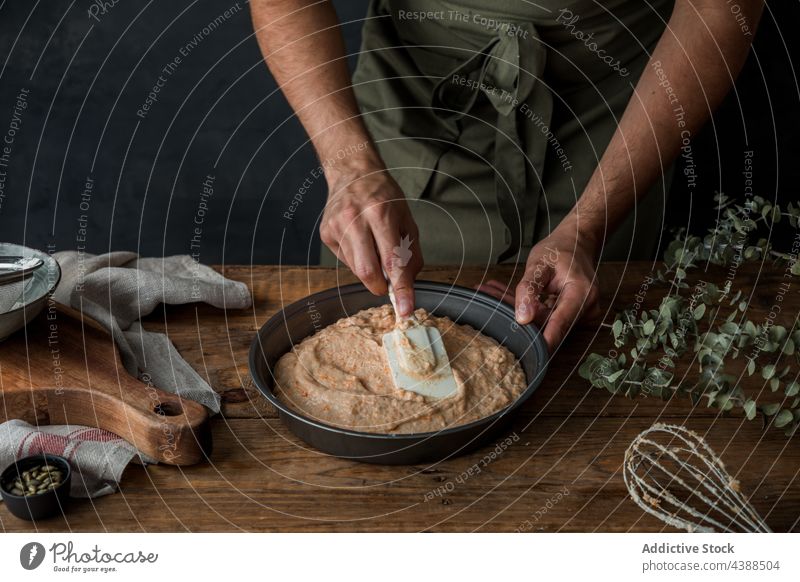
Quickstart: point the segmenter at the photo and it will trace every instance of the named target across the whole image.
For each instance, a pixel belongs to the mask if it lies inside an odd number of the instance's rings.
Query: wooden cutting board
[[[0,344],[0,420],[21,419],[35,425],[62,424],[94,426],[115,433],[144,453],[164,463],[176,465],[188,465],[206,460],[211,451],[211,435],[206,408],[200,404],[160,390],[129,375],[122,365],[118,350],[111,336],[96,322],[69,308],[50,302],[35,320]]]

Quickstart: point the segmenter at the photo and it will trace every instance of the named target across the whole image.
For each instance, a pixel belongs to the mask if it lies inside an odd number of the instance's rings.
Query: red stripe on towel
[[[33,455],[43,453],[48,453],[58,455],[63,455],[70,442],[69,439],[63,436],[40,432],[36,432],[29,445],[27,455]]]

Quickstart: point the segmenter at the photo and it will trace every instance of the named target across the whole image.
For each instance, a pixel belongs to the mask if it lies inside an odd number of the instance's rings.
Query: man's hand
[[[343,39],[334,8],[330,1],[282,0],[251,0],[250,4],[257,39],[269,67],[312,141],[325,170],[330,193],[320,229],[323,242],[356,274],[373,293],[383,294],[388,291],[382,267],[391,279],[398,302],[398,310],[402,316],[410,315],[414,304],[413,280],[423,264],[417,230],[403,193],[388,174],[362,120],[351,85]],[[341,160],[340,153],[351,151],[346,160]]]
[[[340,260],[347,265],[372,293],[379,295],[387,293],[387,284],[382,269],[386,272],[392,282],[400,315],[406,317],[412,313],[414,306],[414,279],[424,264],[418,238],[418,231],[403,193],[395,182],[384,169],[370,172],[348,173],[337,174],[329,180],[329,196],[322,219],[320,230],[322,240]]]
[[[599,293],[596,276],[597,247],[594,241],[582,240],[575,229],[565,224],[560,226],[549,236],[538,243],[530,252],[523,277],[514,294],[500,282],[493,280],[479,286],[481,290],[514,306],[517,322],[524,325],[533,322],[543,327],[543,335],[551,353],[556,350],[575,322],[582,317],[597,317],[600,313],[598,302]]]
[[[660,173],[673,162],[688,139],[696,133],[728,92],[749,51],[752,35],[742,33],[741,22],[747,23],[750,30],[755,30],[763,10],[764,0],[740,0],[738,7],[742,13],[733,19],[727,4],[712,0],[677,0],[667,26],[637,84],[634,93],[597,167],[574,208],[551,235],[534,247],[527,262],[526,273],[514,296],[502,283],[493,280],[479,288],[484,291],[515,305],[518,322],[545,321],[544,335],[551,350],[556,348],[572,325],[582,315],[599,315],[594,264],[599,243],[607,233],[614,232],[642,195],[647,192]],[[558,295],[552,313],[546,314],[547,308],[537,297],[540,292]],[[680,101],[675,102],[675,93],[666,89],[680,86]]]

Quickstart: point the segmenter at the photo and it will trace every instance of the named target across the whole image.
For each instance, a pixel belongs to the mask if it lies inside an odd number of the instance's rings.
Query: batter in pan
[[[301,414],[329,425],[370,433],[419,433],[439,430],[468,423],[485,417],[510,405],[527,388],[524,372],[512,353],[493,339],[468,326],[456,324],[448,318],[432,316],[423,309],[415,310],[416,317],[425,325],[436,326],[441,333],[459,389],[456,395],[440,400],[427,399],[416,393],[395,388],[382,345],[382,336],[395,326],[395,316],[390,304],[365,310],[336,322],[304,340],[278,361],[275,372],[277,382],[275,393],[280,400]]]

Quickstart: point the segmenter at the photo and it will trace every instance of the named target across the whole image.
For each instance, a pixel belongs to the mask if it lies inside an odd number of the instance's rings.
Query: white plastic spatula
[[[441,399],[455,394],[458,389],[441,335],[437,328],[423,325],[417,320],[413,313],[407,318],[400,318],[391,282],[389,284],[389,296],[397,317],[395,329],[383,335],[383,346],[387,356],[395,386],[401,389],[411,391],[433,399]]]

